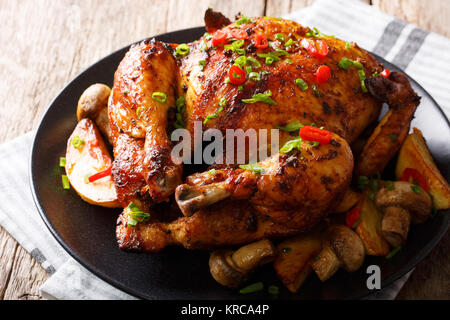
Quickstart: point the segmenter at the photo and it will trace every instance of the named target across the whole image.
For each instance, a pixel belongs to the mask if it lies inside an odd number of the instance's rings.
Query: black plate
[[[119,210],[107,209],[87,204],[72,189],[68,191],[61,189],[61,177],[62,171],[58,166],[59,158],[65,154],[66,142],[76,124],[76,107],[78,98],[89,85],[98,82],[112,85],[113,73],[129,47],[120,50],[106,57],[84,71],[65,87],[50,105],[42,119],[35,137],[31,156],[30,171],[31,187],[35,202],[44,221],[57,240],[75,259],[92,272],[111,284],[135,296],[148,299],[239,299],[268,297],[267,293],[262,292],[244,296],[233,290],[222,287],[213,280],[208,271],[208,252],[190,251],[173,247],[156,254],[127,253],[118,249],[115,238],[115,223]],[[252,278],[256,281],[262,279],[266,285],[274,284],[282,288],[280,298],[289,299],[334,299],[359,298],[369,294],[366,284],[366,266],[374,263],[381,267],[383,288],[409,271],[427,255],[439,241],[448,229],[450,218],[448,214],[440,213],[437,217],[417,227],[412,228],[406,247],[392,259],[368,257],[363,268],[352,274],[340,271],[331,279],[325,283],[320,283],[315,276],[310,278],[298,294],[291,294],[283,286],[276,277],[271,266],[262,267]],[[450,134],[449,122],[433,98],[415,81],[411,80],[413,87],[423,99],[412,124],[422,130],[439,168],[446,179],[450,181],[450,148],[448,141]],[[199,38],[204,32],[204,28],[193,28],[161,35],[155,38],[162,41],[179,43],[189,42]],[[390,69],[398,69],[378,57]]]

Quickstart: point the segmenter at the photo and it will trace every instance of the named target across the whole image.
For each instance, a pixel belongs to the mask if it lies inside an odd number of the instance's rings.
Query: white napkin
[[[383,13],[376,9],[358,1],[348,0],[319,0],[312,6],[291,14],[286,17],[308,26],[317,27],[322,33],[334,35],[342,39],[356,42],[362,47],[378,54],[402,68],[430,92],[449,117],[450,111],[450,91],[445,87],[450,81],[450,40],[437,34],[427,32]],[[33,131],[0,146],[0,223],[43,267],[51,276],[41,288],[42,295],[49,299],[133,299],[135,298],[111,286],[88,271],[69,256],[54,239],[42,221],[33,202],[29,185],[28,168],[29,154],[34,133]],[[372,295],[371,299],[394,299],[411,273],[409,273],[390,286]]]

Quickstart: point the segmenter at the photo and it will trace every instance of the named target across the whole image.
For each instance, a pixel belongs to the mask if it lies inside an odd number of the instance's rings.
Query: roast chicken
[[[372,176],[381,172],[400,146],[409,130],[410,122],[419,101],[405,75],[396,72],[380,77],[383,67],[371,54],[357,46],[326,35],[292,21],[277,18],[237,16],[233,23],[221,14],[208,9],[205,15],[207,33],[197,41],[182,45],[162,43],[153,39],[132,46],[117,69],[108,108],[114,154],[112,173],[119,202],[124,209],[118,220],[116,235],[121,249],[157,252],[169,245],[180,245],[190,249],[209,249],[222,246],[243,244],[264,238],[280,238],[304,232],[312,228],[334,210],[356,175]],[[169,137],[174,128],[185,127],[193,136],[195,125],[202,122],[203,130],[214,128],[225,134],[226,129],[266,129],[283,128],[293,123],[322,127],[331,133],[330,144],[319,144],[302,141],[290,152],[277,152],[264,159],[259,159],[257,171],[218,161],[208,168],[183,164],[171,154],[174,144]],[[377,126],[360,152],[352,151],[354,144],[378,119],[383,101],[389,104],[390,110]],[[230,82],[229,68],[238,63],[241,68],[255,73],[251,78],[248,71],[241,85]],[[328,81],[318,81],[317,69],[326,65],[331,73]],[[280,130],[280,147],[295,138],[290,130]],[[148,214],[130,227],[134,207]],[[226,39],[217,44],[223,34]]]

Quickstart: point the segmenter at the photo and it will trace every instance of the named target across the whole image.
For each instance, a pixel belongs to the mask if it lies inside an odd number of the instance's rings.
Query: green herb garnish
[[[248,23],[251,23],[252,21],[249,17],[242,15],[240,19],[235,22],[237,26],[238,25],[244,24]]]
[[[279,293],[279,287],[274,285],[270,285],[268,288],[268,293],[272,295],[277,296]]]
[[[274,127],[280,130],[290,132],[297,131],[304,126],[304,125],[298,122],[293,122],[283,126],[276,126]]]
[[[200,60],[199,63],[200,70],[201,70],[203,71],[206,64],[206,60]]]
[[[395,189],[395,186],[393,182],[388,180],[388,181],[385,182],[385,186],[387,190],[391,191]]]
[[[256,163],[250,163],[252,164],[241,165],[238,167],[244,170],[248,170],[252,171],[257,174],[260,174],[264,172],[264,169]]]
[[[203,124],[206,124],[209,120],[213,119],[218,118],[221,111],[223,111],[224,107],[227,105],[227,101],[226,98],[222,98],[219,102],[218,105],[219,107],[215,113],[207,116],[204,121]]]
[[[317,85],[312,85],[312,89],[314,93],[315,96],[320,98],[321,96],[322,98],[322,95],[318,90],[316,86]]]
[[[262,282],[258,282],[253,284],[252,284],[246,287],[241,289],[240,292],[242,294],[247,294],[262,291],[264,288],[264,286]]]
[[[181,44],[177,46],[176,51],[176,55],[179,56],[183,57],[187,55],[190,51],[190,49],[188,45],[186,44]]]
[[[308,85],[303,79],[299,78],[298,77],[295,81],[296,84],[301,90],[306,91],[308,89]]]
[[[176,103],[176,119],[174,123],[175,128],[184,128],[185,126],[185,124],[182,116],[185,110],[185,98],[182,96],[181,96],[177,98]]]
[[[416,185],[413,185],[410,187],[412,191],[413,191],[417,194],[421,194],[422,192],[422,190],[420,186]]]
[[[308,37],[329,37],[334,38],[334,36],[324,34],[320,32],[317,28],[313,27],[306,35]]]
[[[69,180],[67,176],[68,175],[63,175],[61,176],[62,180],[62,184],[64,189],[70,189],[70,185]]]
[[[250,104],[252,103],[261,102],[270,105],[276,105],[277,103],[271,98],[270,97],[272,96],[272,92],[269,90],[264,93],[261,93],[255,94],[249,99],[242,99],[241,101],[244,103]]]
[[[75,148],[79,149],[84,143],[84,139],[83,139],[78,136],[74,136],[72,140],[72,144]]]
[[[283,253],[287,253],[291,251],[291,248],[287,247],[283,248],[282,251]]]
[[[167,99],[167,94],[162,92],[153,92],[152,95],[152,99],[160,103],[165,103]]]
[[[65,167],[66,163],[66,158],[64,157],[60,157],[59,166],[61,167]]]
[[[395,248],[389,252],[386,256],[387,259],[390,259],[400,251],[402,247],[400,246],[399,246]]]
[[[279,152],[282,153],[288,153],[292,151],[293,149],[297,149],[300,150],[301,145],[303,141],[300,137],[298,137],[294,139],[286,142]]]
[[[357,188],[362,191],[365,189],[370,182],[370,179],[368,177],[364,176],[358,176],[357,181]]]
[[[128,207],[130,211],[128,214],[128,218],[127,222],[128,226],[130,226],[135,227],[138,223],[143,222],[149,219],[151,214],[143,212],[137,205],[132,202],[129,203]]]

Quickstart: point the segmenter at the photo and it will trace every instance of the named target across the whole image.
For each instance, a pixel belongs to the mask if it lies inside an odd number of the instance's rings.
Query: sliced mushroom
[[[77,107],[77,116],[78,122],[85,118],[93,120],[104,136],[112,143],[111,138],[111,131],[108,116],[108,100],[111,93],[111,89],[107,86],[103,84],[97,83],[88,87],[83,93],[80,97]]]
[[[359,269],[364,261],[365,253],[364,245],[358,235],[349,228],[343,225],[333,225],[327,231],[327,238],[323,248],[312,264],[312,267],[321,281],[326,281],[338,271],[340,267],[349,272],[353,272]]]
[[[212,252],[209,261],[209,265],[211,274],[216,281],[225,286],[233,288],[239,287],[243,282],[247,280],[250,273],[258,267],[269,262],[273,261],[276,255],[276,250],[272,243],[268,240],[265,239],[252,243],[242,247],[236,251],[228,250],[219,250]]]
[[[428,193],[417,186],[408,182],[402,181],[395,181],[389,189],[386,187],[381,188],[378,192],[375,200],[376,204],[384,213],[381,229],[384,237],[393,247],[397,247],[403,245],[406,241],[411,221],[416,224],[425,222],[428,218],[431,212],[431,198]]]

